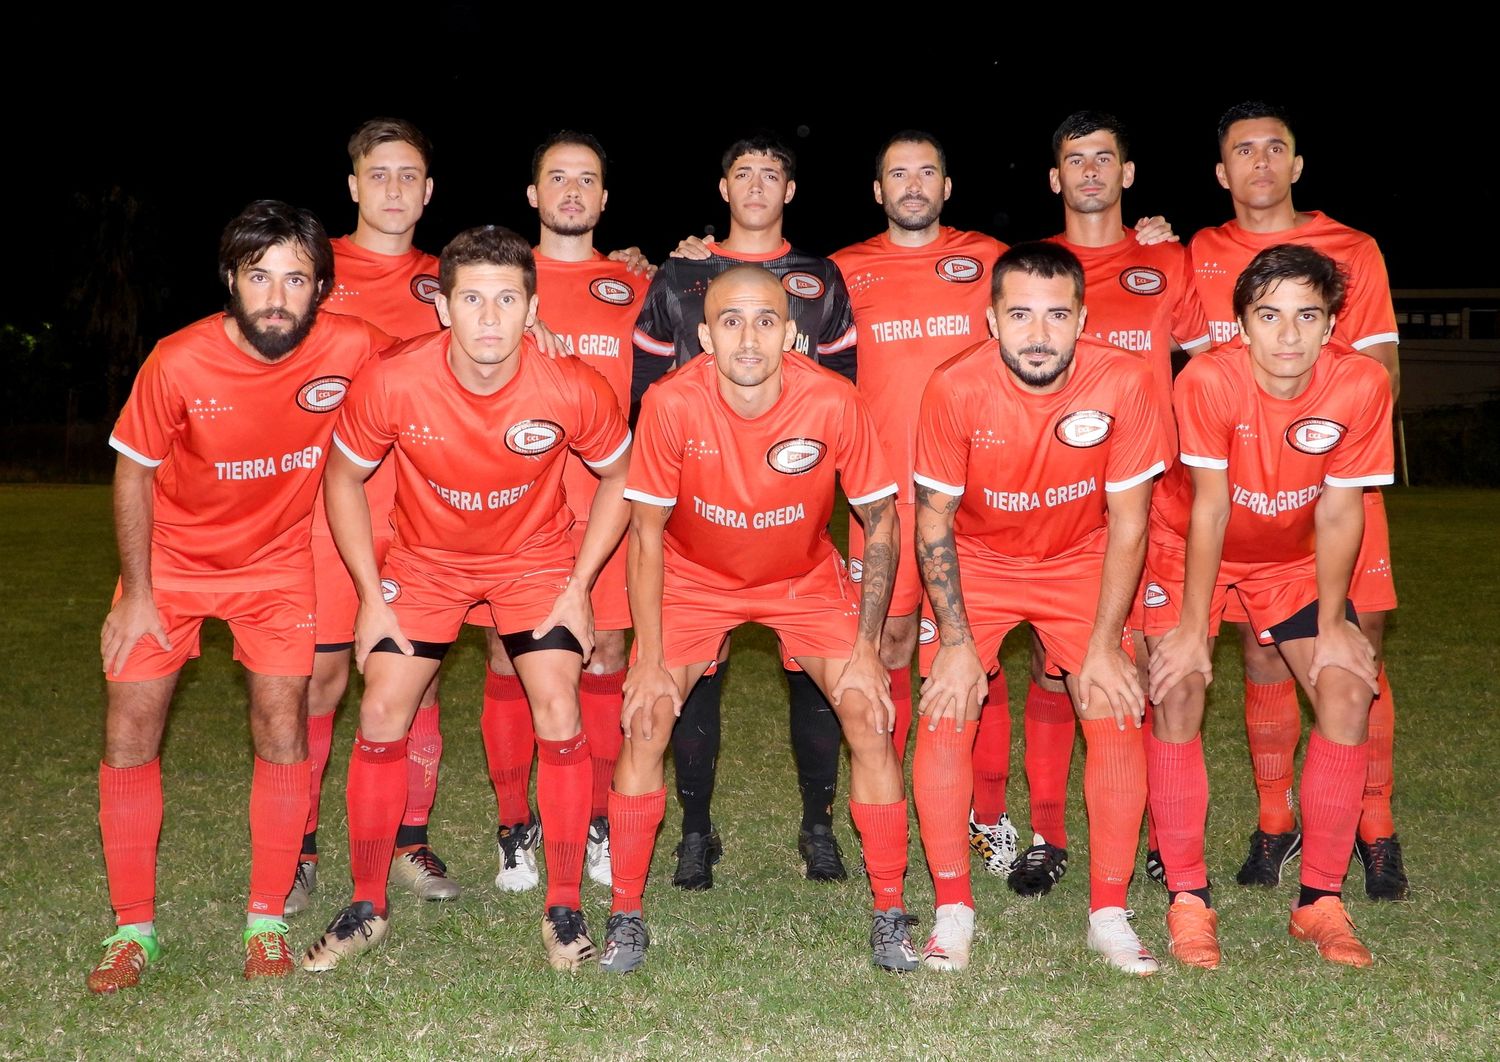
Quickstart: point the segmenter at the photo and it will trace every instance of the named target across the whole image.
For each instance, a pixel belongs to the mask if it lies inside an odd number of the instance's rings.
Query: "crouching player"
[[[590,586],[624,531],[629,509],[622,496],[631,435],[607,381],[577,358],[548,359],[523,334],[536,318],[535,265],[530,244],[510,230],[491,226],[463,231],[440,255],[438,314],[449,330],[406,343],[357,378],[334,435],[337,451],[324,481],[330,528],[359,593],[355,651],[366,680],[347,787],[353,899],[301,959],[304,970],[323,971],[381,941],[387,929],[387,877],[406,796],[405,737],[420,699],[473,604],[487,604],[529,698],[540,752],[538,795],[549,875],[542,935],[549,961],[556,969],[573,969],[596,953],[579,909],[579,888],[589,816],[592,771],[588,743],[580,728],[579,671],[593,644]],[[377,568],[363,483],[389,451],[396,466],[395,537],[383,568]],[[561,488],[566,452],[571,449],[601,478],[577,558],[568,529],[574,520]]]
[[[1315,721],[1304,764],[1300,800],[1304,816],[1301,890],[1288,930],[1332,962],[1367,967],[1372,955],[1354,935],[1340,892],[1361,811],[1370,705],[1378,689],[1375,652],[1357,624],[1348,589],[1364,526],[1363,488],[1393,483],[1392,402],[1387,374],[1376,361],[1328,346],[1347,286],[1335,261],[1310,247],[1286,244],[1260,252],[1234,285],[1234,308],[1244,344],[1194,359],[1173,388],[1184,474],[1174,490],[1161,491],[1155,508],[1145,605],[1151,653],[1150,688],[1158,713],[1147,743],[1151,802],[1173,902],[1167,917],[1174,951],[1182,962],[1213,969],[1221,959],[1204,860],[1207,782],[1200,736],[1212,644],[1229,588],[1236,590],[1262,645],[1275,645],[1313,705]]]
[[[699,337],[705,352],[648,390],[643,400],[637,460],[625,494],[632,503],[627,582],[636,631],[635,658],[626,677],[622,722],[625,738],[609,800],[614,899],[602,968],[625,973],[642,965],[648,941],[641,905],[654,841],[665,810],[663,757],[686,694],[715,661],[726,635],[746,621],[766,624],[833,704],[851,751],[851,814],[862,837],[875,908],[871,940],[874,963],[892,971],[917,967],[902,896],[908,833],[899,759],[890,737],[894,721],[888,675],[877,652],[896,565],[896,484],[887,470],[866,404],[846,380],[792,351],[798,332],[781,281],[762,268],[746,265],[724,270],[707,288]],[[858,602],[827,531],[834,500],[835,471],[866,531],[862,592]]]

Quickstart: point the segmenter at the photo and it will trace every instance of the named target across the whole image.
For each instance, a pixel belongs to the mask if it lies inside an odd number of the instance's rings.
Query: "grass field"
[[[1165,957],[1165,894],[1139,874],[1131,896],[1141,937],[1163,957],[1162,975],[1141,982],[1110,972],[1084,948],[1088,867],[1079,757],[1075,755],[1070,875],[1042,902],[1016,899],[1000,880],[975,872],[980,927],[973,966],[963,975],[882,975],[867,963],[868,893],[862,880],[829,886],[803,882],[794,843],[799,808],[785,734],[785,703],[771,639],[759,630],[737,640],[715,814],[727,847],[712,892],[688,895],[669,887],[675,808],[657,850],[648,907],[654,939],[647,969],[627,978],[555,975],[545,967],[538,936],[541,895],[495,892],[494,805],[478,736],[483,643],[467,637],[445,665],[443,780],[433,818],[434,843],[467,893],[442,907],[395,896],[388,946],[331,975],[246,984],[240,978],[250,760],[241,681],[223,627],[211,627],[179,690],[163,756],[167,813],[161,844],[157,923],[166,952],[140,991],[91,999],[82,982],[112,926],[96,820],[96,771],[103,739],[97,634],[115,574],[107,489],[96,487],[0,487],[0,543],[6,595],[0,644],[0,830],[7,840],[0,858],[0,1056],[22,1058],[125,1057],[422,1058],[542,1057],[603,1058],[1492,1058],[1500,1054],[1500,867],[1497,726],[1500,614],[1496,553],[1500,492],[1397,490],[1389,501],[1402,606],[1386,639],[1398,706],[1396,813],[1413,883],[1411,902],[1378,906],[1365,900],[1357,866],[1349,879],[1350,909],[1378,962],[1367,972],[1331,967],[1285,935],[1293,884],[1253,893],[1232,884],[1254,813],[1234,652],[1220,649],[1206,741],[1213,795],[1208,842],[1226,964],[1214,974],[1185,969]],[[293,921],[292,944],[305,946],[347,896],[342,799],[353,699],[341,710],[324,798],[324,877],[313,908]],[[913,828],[908,904],[930,924],[931,888]],[[1018,738],[1026,669],[1020,637],[1005,651]],[[602,936],[606,890],[585,881],[585,910]],[[1025,829],[1024,780],[1011,782],[1011,813]],[[857,847],[845,814],[837,822],[847,854]]]

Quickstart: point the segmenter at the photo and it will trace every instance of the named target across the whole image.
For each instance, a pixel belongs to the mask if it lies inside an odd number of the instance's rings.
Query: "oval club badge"
[[[1079,410],[1066,415],[1059,420],[1055,428],[1055,434],[1059,441],[1073,447],[1086,448],[1098,445],[1107,439],[1111,430],[1112,416],[1099,410]]]
[[[513,425],[505,434],[505,444],[512,452],[526,456],[535,456],[549,451],[560,443],[564,436],[564,428],[553,422],[536,419],[529,419]]]
[[[350,381],[344,376],[325,376],[309,381],[299,389],[296,400],[299,407],[308,412],[321,414],[333,412],[339,408],[347,394]]]
[[[1290,425],[1285,437],[1292,447],[1300,452],[1311,455],[1320,455],[1330,451],[1342,440],[1347,428],[1334,421],[1324,418],[1312,417],[1299,420]]]
[[[605,277],[594,280],[589,287],[590,292],[596,299],[614,305],[629,305],[634,297],[634,291],[628,284],[618,279]]]
[[[439,279],[429,274],[423,274],[414,278],[411,284],[411,291],[414,297],[420,301],[429,304],[433,304],[439,291]]]
[[[785,290],[790,294],[804,299],[813,300],[819,298],[824,294],[825,288],[824,282],[815,275],[805,272],[789,272],[782,277],[782,283]]]
[[[1124,270],[1118,277],[1122,287],[1133,294],[1145,296],[1161,294],[1166,288],[1166,276],[1159,270],[1148,267],[1134,267]]]
[[[979,261],[971,257],[963,255],[950,255],[939,260],[935,268],[938,275],[946,281],[957,283],[970,283],[978,281],[983,275],[984,269]]]
[[[817,465],[825,455],[827,447],[822,441],[799,437],[776,442],[767,452],[767,463],[776,471],[789,475],[799,475],[807,472]]]

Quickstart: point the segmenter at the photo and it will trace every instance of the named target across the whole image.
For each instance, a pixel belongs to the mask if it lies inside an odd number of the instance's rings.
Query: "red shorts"
[[[1251,564],[1239,562],[1222,562],[1211,600],[1209,619],[1209,637],[1218,635],[1221,618],[1229,619],[1229,608],[1236,606],[1239,613],[1248,617],[1262,645],[1274,644],[1269,630],[1318,600],[1315,561],[1310,557],[1289,562]],[[1148,551],[1146,588],[1142,596],[1145,634],[1154,637],[1162,636],[1180,622],[1186,555],[1177,543],[1153,539]]]
[[[311,676],[316,628],[314,590],[310,573],[304,583],[267,589],[220,592],[155,588],[153,596],[172,650],[163,650],[153,635],[138,640],[119,675],[105,672],[109,681],[132,682],[152,680],[176,673],[188,659],[200,656],[200,632],[203,619],[215,618],[227,621],[234,639],[233,657],[254,673],[277,676]],[[119,600],[120,588],[118,582],[113,600]]]
[[[632,626],[626,584],[627,538],[623,538],[600,571],[590,595],[596,630],[629,630]],[[473,607],[464,618],[465,624],[492,629],[495,625],[489,607],[481,604]],[[585,521],[575,521],[570,529],[571,540],[575,555],[581,545],[587,525]]]
[[[909,615],[917,611],[922,601],[923,591],[915,549],[915,520],[916,506],[912,503],[898,503],[896,509],[899,519],[899,531],[897,547],[898,564],[888,615],[899,617]],[[864,535],[862,526],[852,512],[849,519],[848,551],[850,580],[856,584],[861,583],[864,546]]]
[[[331,537],[324,535],[314,535],[311,540],[312,545],[317,617],[316,642],[319,649],[343,649],[353,646],[354,623],[358,607],[358,598],[354,585]],[[377,568],[382,565],[391,545],[391,536],[381,536],[373,540]]]
[[[564,534],[526,553],[490,558],[485,566],[441,565],[396,546],[389,552],[382,570],[382,587],[407,639],[443,643],[454,642],[472,608],[484,612],[501,635],[531,630],[547,617],[567,583],[575,561],[570,538]]]
[[[996,659],[1005,636],[1022,621],[1030,622],[1043,644],[1048,672],[1064,670],[1075,674],[1081,667],[1097,614],[1102,575],[1102,554],[1040,562],[1018,569],[1012,560],[1002,567],[976,553],[961,541],[958,546],[959,568],[966,612],[980,660],[987,666]],[[924,601],[919,638],[919,672],[927,675],[940,644],[930,601]]]
[[[1392,572],[1388,522],[1382,491],[1369,487],[1363,494],[1365,524],[1360,548],[1351,580],[1349,597],[1359,615],[1395,610],[1398,603]],[[1232,596],[1224,615],[1226,622],[1247,623],[1245,611]]]
[[[859,596],[847,575],[841,558],[835,553],[805,576],[730,592],[708,588],[666,575],[663,589],[662,612],[663,650],[667,668],[716,660],[722,640],[731,631],[748,621],[763,624],[777,633],[785,656],[849,659],[858,630]]]

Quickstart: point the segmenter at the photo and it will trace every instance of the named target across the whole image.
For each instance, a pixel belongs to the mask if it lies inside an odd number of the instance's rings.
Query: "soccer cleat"
[[[601,970],[611,973],[628,973],[637,969],[644,963],[646,951],[649,944],[649,935],[640,910],[613,914],[609,918],[606,925],[606,949],[600,961]]]
[[[847,879],[848,873],[844,865],[840,848],[831,827],[819,824],[809,829],[799,830],[798,851],[806,864],[805,877],[811,881],[841,881]]]
[[[461,894],[461,886],[446,875],[446,864],[426,845],[396,854],[393,859],[390,872],[390,882],[406,889],[420,899],[434,901],[453,899]]]
[[[389,923],[387,918],[376,914],[373,905],[368,901],[359,901],[348,906],[337,914],[323,935],[306,950],[299,963],[304,971],[316,973],[331,971],[343,961],[380,944],[387,932]]]
[[[145,935],[129,925],[119,927],[118,931],[103,942],[106,949],[105,954],[88,975],[86,981],[89,990],[94,993],[107,993],[139,985],[144,967],[160,958],[161,949],[154,935]]]
[[[537,886],[540,881],[535,852],[541,838],[541,826],[534,814],[528,822],[499,826],[497,833],[497,843],[499,859],[499,871],[495,879],[495,885],[502,891],[512,892],[529,890]]]
[[[1255,885],[1274,887],[1280,884],[1282,872],[1288,862],[1300,852],[1302,841],[1301,831],[1296,830],[1284,833],[1269,834],[1257,829],[1251,835],[1249,852],[1242,866],[1236,875],[1237,884],[1248,886]]]
[[[1141,942],[1128,921],[1134,913],[1117,906],[1098,909],[1090,913],[1087,941],[1089,948],[1103,956],[1112,967],[1123,972],[1139,976],[1149,976],[1159,971],[1159,964],[1151,953]]]
[[[1145,869],[1148,876],[1151,880],[1166,887],[1166,872],[1160,851],[1156,849],[1149,849],[1146,854]]]
[[[916,923],[916,917],[909,914],[901,906],[894,906],[884,911],[874,910],[870,939],[873,965],[891,972],[910,972],[920,966],[920,959],[912,942],[910,930]]]
[[[1179,893],[1167,912],[1167,926],[1170,938],[1169,950],[1181,963],[1206,969],[1216,969],[1220,965],[1221,953],[1217,935],[1217,912],[1205,905],[1201,898],[1190,893]]]
[[[945,971],[960,971],[968,966],[975,923],[975,911],[965,904],[947,904],[936,907],[933,928],[923,949],[923,962],[930,969]]]
[[[1008,876],[1007,883],[1011,890],[1022,896],[1040,897],[1045,895],[1063,878],[1068,866],[1068,854],[1066,849],[1046,843],[1039,835],[1034,835],[1034,843],[1020,855],[1014,870]]]
[[[583,964],[597,957],[597,949],[588,934],[587,926],[581,911],[566,906],[557,905],[548,908],[542,920],[541,933],[549,964],[556,970],[566,972],[577,971]]]
[[[291,973],[294,965],[290,946],[286,938],[287,924],[278,918],[265,917],[258,918],[245,929],[243,936],[246,952],[243,977],[248,980],[265,977],[284,977]]]
[[[1324,896],[1314,903],[1292,910],[1288,933],[1296,939],[1314,943],[1321,957],[1331,962],[1357,967],[1367,967],[1373,963],[1372,954],[1353,934],[1354,925],[1338,896]]]
[[[992,825],[977,823],[971,810],[969,821],[969,846],[980,858],[986,870],[993,875],[1006,877],[1013,871],[1018,859],[1018,832],[1009,819],[1007,813],[1001,813],[998,823]]]
[[[719,833],[711,827],[707,833],[685,833],[676,849],[677,867],[672,880],[673,885],[689,891],[704,891],[712,888],[713,882],[712,866],[718,863],[722,857],[723,845]]]
[[[590,879],[598,884],[608,887],[612,885],[611,853],[608,816],[598,816],[590,822],[587,838],[585,857],[585,868]]]
[[[1365,887],[1367,896],[1373,900],[1399,901],[1407,898],[1409,885],[1407,876],[1404,870],[1404,860],[1399,837],[1395,834],[1367,843],[1356,837],[1355,854],[1365,872]]]
[[[298,914],[307,908],[311,901],[311,895],[316,886],[318,861],[301,860],[298,864],[292,888],[285,901],[284,915],[288,916]]]

